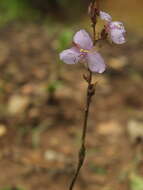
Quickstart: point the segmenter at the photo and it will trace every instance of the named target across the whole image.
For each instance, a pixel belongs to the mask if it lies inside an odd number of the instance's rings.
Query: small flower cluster
[[[93,42],[90,36],[86,31],[82,29],[75,34],[73,38],[73,47],[69,49],[65,50],[60,53],[60,58],[64,63],[69,64],[74,64],[79,62],[86,63],[90,71],[99,73],[103,73],[105,71],[106,67],[104,60],[100,54],[95,50]],[[105,27],[105,31],[111,40],[113,42],[117,44],[121,44],[125,43],[125,29],[122,23],[117,21],[112,21],[112,17],[109,14],[102,11],[100,11],[100,15],[99,13],[100,18],[106,22]]]
[[[102,11],[100,11],[100,17],[101,19],[106,21],[108,23],[105,26],[105,30],[109,36],[111,40],[112,41],[116,44],[121,44],[125,43],[125,32],[126,32],[122,22],[116,21],[112,21],[112,18],[109,14]]]

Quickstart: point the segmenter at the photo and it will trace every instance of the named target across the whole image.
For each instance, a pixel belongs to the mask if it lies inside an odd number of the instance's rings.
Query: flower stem
[[[96,41],[96,35],[95,24],[92,24],[93,32],[93,43],[95,47]]]
[[[89,110],[92,97],[94,94],[95,90],[95,86],[96,85],[92,84],[92,73],[89,69],[88,72],[89,70],[89,76],[85,79],[88,84],[87,89],[86,104],[85,108],[84,117],[83,127],[81,141],[81,146],[79,152],[78,159],[78,163],[74,176],[70,185],[69,190],[73,190],[75,183],[79,174],[81,168],[83,164],[85,159],[86,149],[85,142],[86,138],[87,124],[89,114]]]
[[[76,170],[70,185],[69,190],[73,190],[75,184],[81,168],[84,162],[86,153],[86,148],[85,143],[86,139],[87,125],[89,113],[90,103],[91,105],[92,96],[94,95],[95,91],[95,84],[92,83],[92,72],[88,69],[89,74],[88,76],[84,76],[84,78],[88,85],[87,88],[86,104],[84,114],[84,118],[82,134],[81,141],[81,146],[79,152],[78,158],[78,162]],[[93,33],[93,40],[94,46],[96,43],[96,32],[95,28],[97,21],[96,16],[97,16],[95,12],[94,13],[94,19],[91,17]],[[96,0],[92,0],[91,2],[91,6],[93,10],[94,9],[95,1]],[[97,5],[97,10],[99,10],[99,0],[96,1]]]

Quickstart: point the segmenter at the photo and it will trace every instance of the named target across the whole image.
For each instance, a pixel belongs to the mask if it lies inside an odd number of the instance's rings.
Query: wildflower
[[[111,22],[112,21],[112,17],[107,13],[102,11],[100,11],[100,17],[103,21],[104,20],[108,22]]]
[[[103,59],[100,54],[96,51],[95,52],[93,42],[92,40],[88,33],[84,30],[80,30],[74,35],[73,40],[73,47],[69,49],[65,50],[60,53],[60,58],[64,63],[69,64],[75,64],[79,62],[83,62],[88,64],[87,65],[90,71],[99,73],[103,73],[104,72],[106,67]]]
[[[112,21],[112,17],[109,14],[102,11],[100,11],[100,17],[101,19],[106,21],[107,23],[107,25],[105,27],[106,31],[108,34],[110,38],[113,42],[117,44],[121,44],[125,43],[126,39],[125,41],[125,33],[126,33],[123,23],[118,21]]]

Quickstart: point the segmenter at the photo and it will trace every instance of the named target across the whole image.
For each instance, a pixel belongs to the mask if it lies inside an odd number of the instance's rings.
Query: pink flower
[[[75,34],[73,38],[73,42],[74,46],[72,48],[65,50],[60,53],[60,60],[67,64],[75,64],[79,62],[83,62],[87,63],[88,68],[93,72],[102,73],[104,72],[106,67],[103,59],[100,54],[96,51],[94,49],[93,42],[91,38],[88,33],[84,30],[80,30]]]
[[[125,37],[125,33],[126,33],[123,23],[118,21],[114,21],[113,23],[112,18],[109,14],[102,11],[100,11],[100,18],[103,20],[107,21],[107,25],[104,27],[106,27],[106,31],[108,34],[110,38],[114,43],[118,44],[122,44],[126,42]]]

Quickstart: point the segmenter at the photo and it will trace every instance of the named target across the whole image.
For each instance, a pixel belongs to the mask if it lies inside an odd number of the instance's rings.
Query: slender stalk
[[[89,70],[88,69],[89,73],[88,80],[86,80],[88,84],[87,89],[86,104],[85,108],[84,117],[83,127],[81,141],[81,146],[79,152],[78,163],[74,176],[70,185],[69,190],[73,190],[75,183],[79,174],[81,168],[83,164],[85,159],[86,149],[85,142],[86,138],[87,124],[89,114],[89,110],[92,97],[94,94],[95,89],[93,84],[92,83],[92,72]]]
[[[89,110],[92,98],[95,92],[95,84],[92,83],[92,72],[88,69],[89,74],[88,76],[84,76],[84,78],[88,85],[87,88],[86,104],[84,114],[84,118],[82,134],[81,141],[81,146],[79,152],[78,158],[78,162],[76,170],[73,178],[70,185],[69,190],[73,190],[75,184],[81,168],[84,162],[86,153],[86,148],[85,143],[86,139],[87,125],[89,114]],[[96,13],[94,12],[94,20],[91,16],[92,27],[93,31],[93,40],[94,46],[96,43],[96,31],[95,29],[97,21],[96,18]],[[99,10],[99,0],[92,0],[91,2],[91,6],[93,10],[95,11],[94,8],[96,2],[97,10]]]
[[[95,25],[97,25],[93,23],[92,25],[93,31],[93,43],[95,47],[96,41],[96,34]]]

